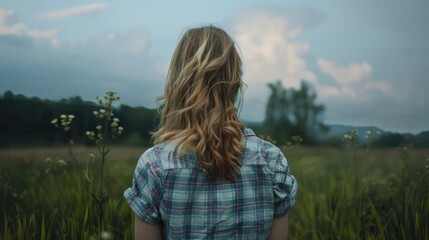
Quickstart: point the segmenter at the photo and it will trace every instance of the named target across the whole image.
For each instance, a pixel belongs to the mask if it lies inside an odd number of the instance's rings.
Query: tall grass
[[[404,154],[403,147],[399,152],[395,149],[381,149],[373,150],[369,155],[365,147],[358,147],[354,149],[296,149],[292,151],[285,150],[293,171],[299,182],[299,191],[295,206],[292,210],[290,216],[290,229],[291,239],[429,239],[429,187],[427,163],[425,159],[429,152],[425,150],[415,150]]]
[[[358,146],[355,150],[351,149],[288,147],[283,149],[293,172],[299,183],[299,189],[295,205],[292,209],[289,218],[290,239],[429,239],[429,172],[426,167],[429,149],[371,149],[367,151],[366,147]],[[65,165],[60,162],[61,158],[52,158],[50,162],[45,162],[43,154],[35,155],[37,149],[22,149],[13,156],[6,150],[0,150],[0,200],[0,239],[131,239],[133,235],[133,215],[122,195],[123,190],[130,185],[138,155],[145,149],[133,149],[121,147],[112,147],[112,155],[105,167],[105,194],[110,196],[104,207],[104,229],[100,235],[97,228],[97,207],[93,207],[92,197],[87,194],[87,188],[81,184],[80,173],[69,164]],[[359,165],[359,188],[356,179],[356,160]],[[76,154],[87,151],[82,147]]]
[[[122,162],[118,161],[112,162],[107,168],[106,177],[115,183],[116,189],[107,192],[112,196],[106,201],[104,209],[104,229],[100,235],[98,225],[98,208],[93,200],[92,196],[87,193],[88,189],[81,184],[80,173],[76,170],[68,166],[55,169],[43,162],[26,166],[18,158],[15,165],[3,165],[0,172],[0,179],[2,183],[2,195],[1,217],[2,227],[0,231],[0,239],[131,239],[132,233],[132,214],[126,202],[122,200],[122,192],[124,187],[128,185],[132,176],[135,161]],[[115,175],[116,170],[128,173],[117,179]],[[50,171],[46,171],[49,167]]]

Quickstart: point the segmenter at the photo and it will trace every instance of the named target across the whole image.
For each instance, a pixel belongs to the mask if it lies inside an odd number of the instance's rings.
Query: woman
[[[297,186],[296,180],[290,173],[286,159],[280,150],[273,145],[256,137],[253,131],[245,127],[238,117],[235,103],[243,87],[241,61],[233,41],[224,30],[214,26],[205,26],[186,30],[174,52],[169,69],[163,99],[160,127],[153,135],[155,146],[147,150],[138,161],[132,186],[123,193],[135,213],[135,239],[286,239],[288,230],[288,212],[294,202]]]

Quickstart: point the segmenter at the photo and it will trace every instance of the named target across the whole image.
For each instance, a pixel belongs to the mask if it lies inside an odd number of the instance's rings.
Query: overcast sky
[[[352,1],[268,0],[165,1],[119,0],[93,2],[80,0],[70,1],[48,1],[0,0],[0,94],[8,90],[30,96],[53,99],[60,99],[78,95],[87,100],[93,100],[108,90],[116,90],[125,103],[134,106],[156,107],[155,97],[161,95],[170,58],[180,36],[187,27],[215,24],[224,28],[238,43],[244,63],[244,80],[247,84],[241,116],[246,121],[260,121],[264,119],[265,106],[269,91],[267,83],[280,79],[285,87],[297,87],[303,78],[311,83],[318,93],[318,101],[326,106],[325,122],[361,126],[377,126],[390,131],[417,133],[429,129],[429,26],[429,1],[421,0],[404,1],[396,0],[373,1],[369,0]]]

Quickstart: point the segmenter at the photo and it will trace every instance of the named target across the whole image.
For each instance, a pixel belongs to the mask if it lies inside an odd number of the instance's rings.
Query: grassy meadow
[[[429,172],[428,167],[429,149],[385,149],[309,147],[283,147],[294,176],[298,179],[299,189],[295,205],[291,211],[289,218],[290,239],[429,239]],[[1,185],[0,230],[0,239],[133,239],[133,214],[122,197],[123,190],[130,185],[135,165],[144,148],[132,147],[112,146],[105,164],[105,190],[108,194],[103,214],[104,218],[102,225],[96,216],[100,214],[88,189],[67,154],[68,148],[16,148],[0,149],[0,181]],[[76,159],[80,159],[80,169],[85,169],[89,154],[94,152],[95,148],[76,146],[74,150]]]

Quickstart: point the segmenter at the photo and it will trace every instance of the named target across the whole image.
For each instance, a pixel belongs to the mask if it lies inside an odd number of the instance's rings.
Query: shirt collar
[[[244,128],[243,132],[246,137],[249,136],[255,136],[255,134],[253,130],[249,128]]]

